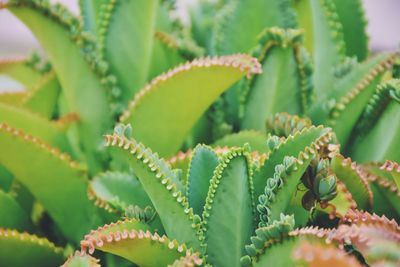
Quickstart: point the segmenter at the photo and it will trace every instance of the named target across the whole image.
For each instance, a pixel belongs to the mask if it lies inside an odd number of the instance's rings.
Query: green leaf
[[[259,226],[266,226],[279,219],[282,213],[287,214],[290,207],[292,198],[294,198],[297,191],[297,188],[301,178],[317,152],[315,149],[306,149],[305,152],[300,152],[297,158],[293,157],[285,157],[281,164],[276,165],[274,174],[268,177],[264,189],[264,193],[259,196],[259,204],[257,205],[257,209],[260,215],[260,222]]]
[[[343,31],[342,26],[338,18],[336,9],[333,0],[316,0],[306,1],[302,0],[300,1],[295,1],[300,28],[305,29],[305,43],[307,48],[311,53],[313,58],[315,69],[314,76],[314,86],[318,99],[324,99],[331,90],[331,88],[334,83],[334,67],[340,63],[344,59],[345,53],[345,44],[343,38]]]
[[[226,147],[224,146],[233,147],[240,147],[247,143],[250,145],[251,150],[255,151],[259,151],[261,153],[267,153],[269,149],[268,148],[266,143],[267,137],[265,134],[259,131],[251,130],[242,130],[240,132],[228,135],[214,142],[212,146]]]
[[[354,159],[363,162],[373,160],[382,160],[386,159],[398,161],[400,160],[399,150],[400,144],[399,140],[400,132],[400,103],[393,102],[388,105],[376,124],[365,136],[361,136],[354,144],[354,147],[351,154]]]
[[[163,267],[172,263],[187,253],[186,245],[181,245],[175,240],[170,240],[165,236],[160,236],[156,233],[149,232],[149,227],[145,224],[136,220],[125,220],[101,227],[87,235],[81,243],[82,250],[93,254],[95,249],[115,254],[141,266],[147,267],[158,266]]]
[[[100,206],[110,205],[123,211],[130,205],[136,205],[143,208],[152,204],[150,200],[137,178],[127,173],[113,172],[105,172],[97,175],[94,179],[90,181],[89,190],[89,194],[93,196],[99,202]]]
[[[177,48],[174,43],[171,43],[169,39],[167,34],[163,32],[156,32],[154,38],[150,66],[148,74],[147,80],[152,79],[157,76],[180,64],[184,63],[184,59],[179,55]]]
[[[193,37],[197,43],[203,47],[205,47],[209,54],[212,50],[212,45],[213,27],[215,23],[216,18],[224,5],[224,1],[217,2],[211,1],[205,0],[207,1],[200,1],[195,5],[189,5],[189,11],[191,23],[191,30]]]
[[[189,207],[187,199],[181,191],[176,188],[180,188],[176,183],[175,173],[173,173],[164,160],[160,159],[157,154],[153,154],[151,150],[147,148],[142,144],[115,133],[112,135],[106,135],[106,145],[119,149],[129,161],[135,173],[152,202],[156,210],[169,237],[176,239],[180,242],[186,242],[187,245],[194,248],[195,250],[202,251],[201,246],[203,235],[199,224],[195,220],[195,216],[192,209]]]
[[[290,6],[290,1],[286,0],[238,0],[227,3],[216,18],[213,36],[214,49],[216,54],[228,54],[240,52],[245,53],[255,46],[257,42],[257,36],[264,28],[277,26],[283,28],[294,28],[296,25],[294,14]]]
[[[382,73],[388,69],[393,64],[394,54],[382,54],[362,63],[354,68],[351,72],[336,82],[333,89],[324,101],[317,102],[312,108],[309,113],[314,123],[321,124],[326,124],[333,127],[341,144],[346,144],[353,128],[356,124],[365,107],[375,90],[377,83],[380,81]]]
[[[360,120],[357,131],[354,134],[353,146],[349,150],[352,157],[360,162],[371,161],[381,161],[385,160],[400,161],[400,154],[398,149],[400,146],[400,142],[399,138],[400,134],[400,80],[396,79],[385,82],[377,87],[376,93],[371,98]]]
[[[396,220],[400,220],[400,195],[399,188],[393,183],[388,181],[382,177],[372,175],[369,178],[373,195],[373,202],[372,211],[377,214],[386,216],[390,218],[394,218]]]
[[[301,90],[306,88],[302,86],[302,82],[308,82],[302,79],[305,75],[304,70],[305,59],[302,52],[301,35],[301,31],[297,30],[286,30],[278,28],[270,28],[265,30],[259,38],[260,45],[258,46],[253,54],[258,54],[259,59],[263,65],[263,73],[255,77],[251,82],[251,88],[245,106],[245,112],[242,124],[244,128],[265,131],[265,121],[275,113],[284,111],[293,114],[300,113],[308,103],[304,102],[303,95],[310,93]]]
[[[282,242],[281,244],[273,245],[267,249],[264,253],[259,256],[258,260],[254,262],[251,266],[255,267],[259,267],[266,266],[272,262],[273,262],[274,266],[280,267],[289,266],[294,266],[294,260],[290,256],[293,250],[293,247],[298,244],[296,241],[289,239]]]
[[[189,167],[193,151],[191,149],[185,152],[180,151],[175,155],[171,157],[167,160],[167,162],[171,167],[171,169],[178,169],[182,171],[182,178],[186,180],[186,181],[182,181],[186,186],[187,182],[186,178],[187,180],[188,175]]]
[[[400,187],[400,165],[396,162],[387,160],[379,169],[386,173],[397,186],[399,189]]]
[[[36,223],[35,219],[36,219],[34,209],[34,206],[38,207],[39,205],[41,208],[41,210],[43,210],[41,204],[38,203],[35,199],[35,198],[29,190],[22,184],[16,179],[13,179],[13,183],[11,188],[10,189],[9,194],[13,194],[12,195],[16,202],[17,201],[21,208],[25,210],[27,214],[30,214],[30,217],[34,224],[35,223]]]
[[[91,255],[84,254],[78,251],[76,251],[74,255],[68,258],[68,260],[60,267],[99,267],[101,266],[97,263],[100,261],[96,259],[90,256]]]
[[[215,266],[240,266],[239,260],[244,253],[244,245],[249,242],[254,226],[254,211],[253,186],[251,174],[251,165],[247,150],[243,148],[232,148],[220,161],[220,163],[215,170],[214,175],[211,180],[204,210],[203,215],[207,246],[208,261]]]
[[[24,98],[27,94],[27,92],[23,91],[21,92],[0,92],[0,103],[8,104],[10,105],[19,106],[22,102]]]
[[[346,215],[350,210],[355,209],[357,208],[357,204],[354,200],[351,194],[345,185],[341,180],[337,180],[337,194],[334,199],[332,199],[327,207],[324,207],[323,211],[329,213],[331,219],[335,218],[336,217],[342,217]],[[318,205],[316,209],[320,209],[320,205]]]
[[[311,146],[313,143],[317,143],[321,142],[325,144],[329,142],[333,138],[332,133],[329,128],[323,128],[323,126],[316,127],[312,125],[311,127],[307,127],[302,130],[297,132],[293,135],[290,135],[286,140],[279,144],[275,147],[271,149],[265,162],[260,168],[260,170],[255,173],[254,177],[255,193],[255,197],[257,197],[263,193],[264,188],[266,184],[266,179],[273,176],[275,170],[275,166],[282,163],[285,156],[297,157],[301,151],[305,151],[306,148]]]
[[[297,131],[301,131],[305,128],[310,127],[313,125],[310,119],[306,117],[302,117],[295,115],[291,115],[285,112],[281,112],[276,114],[267,120],[266,124],[267,126],[267,132],[272,135],[277,135],[275,136],[287,138],[291,135],[294,135]]]
[[[0,163],[0,190],[2,190],[6,192],[9,192],[13,182],[13,175],[5,168]]]
[[[184,62],[184,60],[177,50],[177,45],[171,35],[174,33],[174,27],[172,19],[170,15],[169,15],[171,7],[170,6],[171,2],[165,1],[161,1],[158,7],[155,24],[156,23],[153,43],[151,59],[149,71],[148,75],[147,80],[150,80],[174,67],[175,67]]]
[[[61,89],[57,78],[54,72],[52,72],[42,76],[38,82],[22,100],[22,105],[27,108],[49,119],[53,116],[57,102],[60,90]]]
[[[36,266],[51,267],[58,266],[64,261],[63,249],[55,246],[55,245],[44,238],[40,238],[34,235],[31,235],[27,233],[20,233],[14,230],[0,229],[0,261],[3,266],[23,267],[28,266]]]
[[[160,1],[159,5],[158,6],[156,18],[155,22],[156,24],[155,26],[157,31],[172,33],[176,30],[176,25],[174,25],[174,18],[170,16],[170,13],[173,8],[175,8],[175,3],[166,1]]]
[[[0,163],[13,173],[15,178],[28,188],[38,201],[42,204],[63,233],[69,240],[78,241],[87,231],[100,223],[100,220],[95,211],[94,207],[87,197],[87,187],[86,174],[75,162],[71,161],[68,155],[62,154],[56,149],[34,137],[26,134],[19,130],[12,128],[5,124],[0,124],[0,145],[3,151],[0,155]]]
[[[280,216],[280,220],[274,221],[269,225],[265,227],[261,227],[255,230],[256,235],[251,237],[251,244],[245,246],[247,255],[240,259],[241,265],[242,267],[257,266],[265,266],[272,262],[274,263],[274,266],[291,266],[291,256],[285,257],[281,255],[290,255],[292,247],[295,245],[293,238],[287,238],[288,232],[294,229],[294,220],[293,216],[288,216],[281,214]],[[268,261],[266,258],[270,259],[272,261]],[[274,253],[270,254],[270,250]],[[265,265],[261,264],[263,261]],[[279,255],[275,253],[281,253]]]
[[[260,66],[257,60],[246,55],[234,55],[217,58],[197,59],[190,63],[182,65],[155,79],[137,94],[134,100],[130,103],[129,108],[123,115],[119,121],[132,124],[134,137],[159,153],[163,156],[172,154],[179,150],[185,138],[200,117],[218,96],[231,85],[240,79],[245,75],[251,75],[260,72]],[[214,81],[211,83],[203,83],[206,81]],[[157,135],[153,135],[156,131]],[[172,95],[177,97],[170,97]]]
[[[350,158],[345,159],[342,155],[336,155],[332,160],[331,164],[331,168],[339,180],[340,180],[344,183],[346,187],[350,192],[353,198],[356,202],[359,209],[365,210],[370,208],[372,204],[372,194],[371,189],[367,181],[361,173],[358,166],[354,163],[352,163]]]
[[[101,6],[107,1],[103,0],[79,0],[80,11],[82,16],[83,20],[84,29],[95,34],[97,33],[99,24],[101,23],[100,18],[100,14]]]
[[[211,179],[213,175],[215,169],[219,163],[218,157],[214,151],[209,147],[205,145],[197,145],[192,154],[190,163],[188,171],[187,186],[187,190],[186,190],[189,203],[189,206],[193,208],[194,213],[200,216],[203,212],[203,208],[205,203]]]
[[[0,123],[6,123],[15,128],[20,129],[33,135],[52,145],[59,147],[63,150],[68,150],[68,144],[63,132],[52,123],[46,119],[26,109],[12,106],[5,104],[0,103]]]
[[[390,218],[400,219],[400,191],[398,186],[395,181],[391,179],[392,177],[390,173],[384,169],[377,169],[374,165],[369,164],[360,166],[360,171],[363,177],[368,180],[370,186],[372,190],[373,200],[372,207],[372,211],[380,215],[384,215]]]
[[[343,26],[343,31],[344,39],[346,46],[346,51],[347,56],[357,56],[358,61],[362,61],[367,58],[369,53],[368,48],[368,37],[366,31],[367,22],[365,17],[363,8],[362,1],[358,0],[354,0],[350,1],[346,0],[333,0],[340,21]]]
[[[203,260],[200,258],[199,254],[189,254],[187,255],[182,257],[170,265],[167,266],[169,267],[185,267],[202,266]]]
[[[121,99],[128,102],[141,87],[145,85],[148,74],[153,42],[154,29],[155,25],[155,18],[158,2],[157,0],[137,0],[133,1],[119,0],[117,1],[108,1],[103,5],[100,19],[101,23],[100,34],[99,39],[103,46],[103,56],[110,65],[110,70],[117,78],[118,82],[122,89],[122,94]]]
[[[69,28],[76,29],[78,22],[63,8],[61,14],[48,11],[48,7],[39,5],[34,2],[25,3],[14,4],[6,7],[23,22],[29,27],[39,41],[46,52],[58,76],[61,85],[64,91],[70,112],[76,112],[79,116],[80,121],[79,126],[81,138],[90,166],[98,167],[98,154],[94,153],[100,141],[101,136],[111,124],[109,107],[104,86],[100,83],[100,79],[82,55],[81,48],[73,40]],[[88,41],[78,34],[75,38],[83,42]],[[63,21],[65,16],[70,24]]]
[[[36,70],[28,64],[28,59],[24,58],[4,58],[0,60],[0,73],[8,76],[23,84],[27,88],[29,88],[38,82],[41,77],[41,73]]]
[[[354,90],[352,90],[346,95],[341,98],[339,102],[334,109],[332,113],[333,121],[332,125],[334,130],[337,134],[338,139],[345,144],[351,134],[351,130],[350,125],[355,125],[360,116],[367,105],[370,101],[374,101],[373,95],[377,91],[376,87],[378,83],[381,79],[381,73],[392,65],[393,61],[393,56],[389,56],[381,65],[376,67],[377,71],[372,75],[367,77],[365,80],[361,81],[369,85],[364,87],[357,85]],[[344,109],[339,105],[343,104],[345,108]],[[356,135],[359,135],[360,131],[357,132]],[[372,160],[376,160],[376,158]]]
[[[32,226],[29,216],[10,194],[5,193],[4,191],[0,190],[0,227],[5,228],[10,228],[15,229],[21,231],[25,230],[29,230]]]

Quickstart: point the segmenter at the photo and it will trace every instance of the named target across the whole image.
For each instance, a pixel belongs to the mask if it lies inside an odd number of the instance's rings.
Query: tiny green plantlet
[[[398,51],[369,56],[364,14],[359,0],[199,0],[197,6],[188,10],[189,24],[175,17],[176,2],[168,0],[79,0],[80,15],[74,15],[61,5],[42,0],[0,0],[0,9],[7,9],[29,28],[42,46],[46,56],[0,58],[0,73],[21,84],[25,90],[0,94],[0,266],[51,266],[78,267],[113,266],[315,266],[396,266],[400,260],[400,201],[400,138],[400,64]]]

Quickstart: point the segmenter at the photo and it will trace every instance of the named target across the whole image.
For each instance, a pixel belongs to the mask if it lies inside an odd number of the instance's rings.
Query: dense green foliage
[[[400,262],[400,206],[399,202],[400,170],[400,101],[399,59],[397,52],[388,52],[370,57],[362,7],[359,0],[200,0],[196,7],[189,11],[190,23],[184,24],[174,16],[175,2],[170,0],[80,0],[81,15],[77,18],[61,5],[42,0],[11,0],[0,3],[0,8],[9,10],[31,30],[46,52],[45,60],[35,55],[29,59],[0,59],[0,73],[23,84],[25,91],[16,93],[0,93],[0,266],[62,266],[69,267],[120,266],[386,266],[394,266]]]

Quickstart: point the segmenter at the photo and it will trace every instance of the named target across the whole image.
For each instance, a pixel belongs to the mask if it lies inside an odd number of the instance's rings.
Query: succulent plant
[[[63,266],[128,266],[263,266],[273,263],[278,266],[390,266],[399,263],[400,208],[399,204],[400,162],[400,86],[398,53],[390,52],[369,57],[363,12],[359,0],[238,0],[222,1],[200,0],[196,8],[189,10],[190,26],[173,17],[176,2],[167,0],[80,0],[81,13],[78,18],[61,5],[42,0],[0,0],[0,8],[9,10],[30,28],[44,49],[46,57],[0,59],[0,72],[21,83],[26,89],[22,92],[0,93],[0,266],[53,266],[65,262]]]

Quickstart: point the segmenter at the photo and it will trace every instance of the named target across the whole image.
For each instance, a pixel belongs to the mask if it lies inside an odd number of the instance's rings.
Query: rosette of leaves
[[[348,191],[336,191],[336,181],[347,184],[354,194],[359,194],[346,177],[340,181],[343,171],[351,171],[347,164],[334,165],[341,159],[334,143],[334,136],[329,128],[306,126],[300,130],[293,128],[293,132],[286,137],[271,136],[267,142],[269,151],[264,158],[254,155],[248,145],[222,150],[199,144],[193,151],[174,160],[174,164],[182,160],[180,167],[188,156],[186,178],[172,169],[171,164],[160,158],[149,149],[129,136],[130,128],[120,126],[113,134],[105,136],[107,146],[122,153],[136,171],[137,178],[150,199],[160,221],[161,225],[150,219],[134,215],[91,231],[81,242],[81,250],[67,260],[64,266],[74,266],[75,262],[84,258],[90,259],[96,250],[115,254],[141,266],[263,266],[272,262],[278,266],[287,266],[299,263],[311,266],[322,262],[326,266],[330,264],[361,266],[366,263],[372,265],[384,262],[388,264],[398,261],[398,235],[400,228],[394,220],[358,211],[349,206],[354,200]],[[319,228],[310,211],[302,207],[300,183],[307,187],[311,181],[320,185],[310,189],[316,196],[314,208],[341,219],[338,228]],[[118,187],[119,180],[115,179],[102,189],[95,189],[94,194],[102,194],[104,190]],[[123,196],[128,189],[121,186],[115,194]],[[346,209],[345,214],[331,213],[330,207],[340,210]],[[385,246],[391,247],[388,251],[381,250]],[[312,162],[319,158],[317,165]],[[385,235],[374,235],[379,232]],[[332,175],[333,170],[338,174]]]
[[[308,189],[302,199],[303,207],[310,209],[314,206],[315,201],[328,201],[333,199],[337,195],[336,188],[336,178],[333,173],[329,173],[329,162],[325,159],[314,159],[311,163],[308,172],[303,175],[302,180],[304,186]]]
[[[218,266],[233,265],[255,262],[264,251],[258,238],[268,245],[287,237],[288,229],[310,225],[335,226],[352,210],[357,208],[398,220],[398,175],[393,170],[399,160],[398,145],[399,88],[394,53],[383,54],[369,59],[364,31],[365,22],[358,1],[272,1],[266,0],[200,1],[201,8],[191,11],[191,28],[169,15],[175,8],[174,1],[150,0],[80,1],[81,15],[75,16],[61,5],[42,0],[0,0],[0,7],[10,11],[29,27],[45,51],[46,57],[0,59],[0,72],[17,81],[25,88],[22,92],[0,93],[0,180],[0,262],[10,266],[38,265],[49,266],[59,265],[83,237],[82,250],[65,263],[71,266],[96,266],[99,262],[88,254],[98,248],[127,258],[139,265],[184,266],[211,264]],[[115,134],[108,137],[109,145],[126,149],[104,149],[102,137],[120,122],[133,125],[133,131],[127,126],[117,126]],[[106,254],[99,254],[102,263],[108,266],[128,264]],[[342,152],[366,163],[358,165],[339,155],[337,141],[342,145]],[[369,252],[359,250],[372,263],[387,257],[382,254],[369,258]],[[241,228],[240,234],[224,234],[221,240],[212,233],[232,232],[233,227]],[[328,128],[311,126],[312,122],[332,127],[337,133],[338,140]],[[89,233],[93,229],[121,218],[129,218]],[[310,116],[310,120],[284,113],[271,117],[281,111]],[[136,161],[132,163],[132,143],[137,144],[141,153],[133,152]],[[308,248],[307,244],[296,248],[317,251],[322,247]],[[196,143],[216,144],[213,149]],[[272,232],[273,241],[261,234]],[[225,208],[231,208],[228,217],[223,217]],[[228,255],[229,263],[222,262],[222,255]],[[347,10],[356,10],[357,16],[349,14]],[[234,179],[233,184],[225,185],[228,179]],[[131,255],[132,245],[138,254]]]

